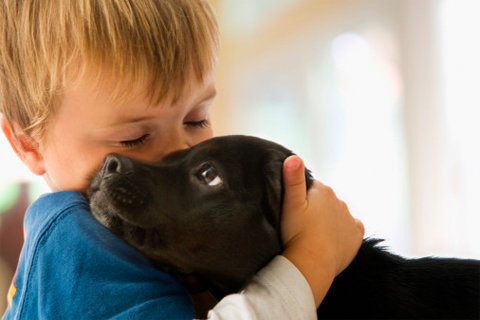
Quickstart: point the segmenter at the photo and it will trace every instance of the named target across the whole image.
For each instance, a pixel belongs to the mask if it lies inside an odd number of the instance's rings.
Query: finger
[[[305,205],[306,201],[307,194],[306,187],[304,166],[303,162],[301,158],[297,156],[290,156],[285,160],[283,168],[284,198],[284,206],[295,208],[295,207]]]
[[[364,225],[361,220],[357,219],[355,219],[356,221],[357,226],[359,229],[362,235],[362,239],[365,234],[365,229]]]

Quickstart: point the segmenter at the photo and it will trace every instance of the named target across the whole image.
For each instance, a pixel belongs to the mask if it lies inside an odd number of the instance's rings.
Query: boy
[[[20,158],[34,174],[43,175],[53,192],[38,199],[28,210],[25,219],[25,241],[16,275],[9,293],[9,307],[3,319],[65,318],[110,319],[190,319],[194,317],[188,293],[174,278],[153,268],[144,257],[99,225],[91,216],[84,195],[89,176],[96,170],[107,153],[117,152],[148,161],[156,161],[170,151],[191,146],[213,136],[208,110],[215,96],[215,73],[217,64],[218,34],[215,19],[209,5],[203,0],[139,0],[135,1],[65,0],[59,1],[5,0],[0,5],[0,95],[3,132]],[[359,248],[363,234],[363,225],[351,217],[345,204],[337,199],[332,191],[318,182],[306,194],[302,161],[297,157],[290,157],[284,164],[285,194],[282,230],[285,251],[257,274],[243,292],[223,298],[209,313],[211,319],[316,318],[315,311],[335,277],[350,263]]]

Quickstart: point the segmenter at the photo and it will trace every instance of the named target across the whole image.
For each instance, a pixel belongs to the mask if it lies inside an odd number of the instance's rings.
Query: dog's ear
[[[265,188],[265,193],[262,204],[266,215],[267,220],[276,230],[280,230],[280,221],[282,209],[284,188],[283,187],[283,181],[282,172],[283,164],[286,158],[295,154],[288,150],[282,150],[270,149],[264,164]],[[306,168],[305,171],[305,175],[307,190],[309,189],[313,181],[313,177],[310,170]]]

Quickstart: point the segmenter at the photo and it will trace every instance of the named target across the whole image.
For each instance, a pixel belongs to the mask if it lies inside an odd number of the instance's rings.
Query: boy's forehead
[[[162,79],[152,79],[148,77],[138,80],[129,75],[121,77],[109,71],[109,69],[89,68],[80,74],[72,81],[66,85],[64,99],[62,104],[81,108],[83,103],[99,106],[98,113],[110,115],[109,122],[117,124],[127,122],[141,121],[144,113],[153,107],[174,107],[178,104],[185,104],[200,103],[205,100],[212,100],[216,95],[215,83],[216,73],[214,68],[202,81],[191,71],[187,80],[180,86],[171,86],[165,95],[161,96],[159,91],[154,87],[156,82],[161,83]],[[174,96],[179,92],[179,97],[175,101]],[[187,101],[195,98],[199,101]]]
[[[167,88],[167,94],[160,97],[158,90],[164,87],[162,79],[158,76],[154,78],[148,75],[141,78],[128,74],[119,74],[111,71],[111,68],[103,66],[104,67],[86,67],[84,71],[75,76],[73,81],[69,81],[64,88],[67,95],[81,92],[89,95],[93,98],[111,104],[120,105],[133,102],[130,100],[137,100],[139,97],[147,99],[152,106],[162,102],[168,101],[174,90],[187,91],[188,82],[185,88]]]

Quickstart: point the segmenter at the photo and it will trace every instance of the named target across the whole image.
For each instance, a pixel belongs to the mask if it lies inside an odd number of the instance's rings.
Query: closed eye
[[[197,121],[189,121],[184,123],[185,126],[187,126],[199,128],[206,128],[210,127],[211,123],[210,123],[209,119],[203,119],[205,120]]]
[[[149,134],[145,134],[140,137],[136,139],[130,140],[120,141],[120,145],[123,147],[128,148],[133,148],[138,147],[144,144],[148,139],[150,135]]]

